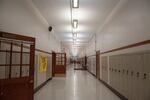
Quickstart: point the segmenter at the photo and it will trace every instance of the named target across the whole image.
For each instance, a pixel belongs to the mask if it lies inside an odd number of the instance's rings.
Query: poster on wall
[[[39,57],[41,58],[39,58],[40,62],[39,68],[39,72],[45,72],[47,69],[47,57],[44,55],[42,54],[41,53]]]

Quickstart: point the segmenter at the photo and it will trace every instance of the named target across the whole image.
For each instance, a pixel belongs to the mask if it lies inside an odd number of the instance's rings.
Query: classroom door
[[[18,35],[10,33],[0,32],[0,100],[33,100],[34,86],[33,88],[34,80],[34,64],[35,46],[35,38]]]

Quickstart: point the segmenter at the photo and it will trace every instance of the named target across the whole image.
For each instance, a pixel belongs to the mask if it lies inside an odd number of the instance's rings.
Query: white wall
[[[50,51],[52,50],[58,52],[60,51],[60,42],[58,41],[57,40],[53,34],[53,32],[50,33],[48,30],[48,26],[49,26],[45,19],[42,16],[32,2],[32,0],[0,0],[0,13],[1,11],[0,18],[0,30],[3,31],[15,33],[24,35],[29,36],[35,37],[36,39],[36,48],[51,52]]]
[[[128,0],[125,5],[121,8],[119,12],[117,12],[114,16],[101,31],[97,33],[99,38],[99,42],[100,48],[97,48],[101,50],[101,52],[109,50],[123,46],[134,43],[149,39],[150,39],[150,19],[149,21],[150,13],[150,1],[148,0]]]
[[[18,34],[34,37],[36,38],[36,48],[39,49],[49,52],[53,51],[52,50],[56,52],[60,52],[60,41],[58,41],[54,35],[55,32],[54,31],[50,33],[48,30],[48,26],[49,26],[45,19],[42,16],[38,10],[34,5],[32,2],[32,0],[0,0],[0,31],[3,31]],[[38,68],[39,70],[39,61],[38,63],[39,54],[36,53],[35,70],[36,68],[35,77],[35,82],[34,87],[36,87],[40,85],[44,82],[50,77],[53,77],[50,75],[45,72],[43,73],[39,73]],[[51,71],[51,66],[49,65],[50,68],[49,68]],[[48,75],[50,76],[48,78],[47,74]],[[51,63],[50,61],[47,63]]]
[[[100,26],[101,27],[97,30],[96,37],[96,44],[95,43],[95,36],[93,36],[93,37],[89,43],[86,48],[86,55],[96,54],[95,53],[95,47],[93,46],[97,45],[96,46],[96,50],[100,50],[102,52],[114,49],[120,47],[124,46],[138,42],[144,41],[145,40],[150,39],[150,19],[149,21],[150,15],[150,1],[148,0],[120,0],[120,1],[114,9],[106,19],[106,20],[102,27]],[[144,47],[142,48],[149,49],[149,47],[148,47]],[[137,48],[134,49],[137,50]]]

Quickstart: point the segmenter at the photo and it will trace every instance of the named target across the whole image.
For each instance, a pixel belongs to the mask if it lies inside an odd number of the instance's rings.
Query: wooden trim
[[[97,79],[100,79],[100,50],[98,51],[96,51],[96,75]]]
[[[118,48],[107,51],[103,52],[100,53],[103,54],[104,54],[113,52],[122,50],[131,48],[140,46],[148,44],[150,44],[150,40],[146,40],[144,41],[132,44]]]
[[[122,100],[128,100],[126,97],[121,94],[116,90],[110,86],[110,85],[103,81],[104,80],[99,79],[99,81],[103,84],[109,89]]]
[[[92,55],[87,56],[87,58],[94,56],[97,56],[94,54]]]
[[[4,32],[0,31],[0,37],[12,39],[20,40],[23,41],[21,40],[26,41],[34,42],[35,40],[35,38],[27,36],[20,35],[12,33]]]
[[[0,66],[10,66],[10,64],[0,64]],[[11,66],[20,66],[21,64],[11,64]],[[30,66],[30,64],[22,64],[23,67],[24,66]]]
[[[35,49],[36,51],[48,54],[52,54],[52,53],[42,50],[38,49]]]
[[[11,78],[11,71],[12,67],[11,69],[12,65],[12,53],[13,47],[13,43],[11,43],[10,52],[10,56],[9,61],[10,59],[9,66],[9,78]]]
[[[74,68],[74,70],[85,70],[87,69],[81,68]]]
[[[36,93],[43,87],[51,80],[52,80],[52,77],[50,78],[37,87],[34,89],[34,93]]]
[[[96,78],[96,75],[91,72],[87,69],[88,72]]]
[[[23,57],[23,44],[21,44],[21,48],[20,55],[20,78],[22,75],[22,69]]]
[[[7,52],[7,53],[11,52],[10,50],[0,50],[0,52]],[[13,53],[22,53],[19,51],[12,51],[12,52]],[[24,54],[31,54],[28,52],[21,52]]]

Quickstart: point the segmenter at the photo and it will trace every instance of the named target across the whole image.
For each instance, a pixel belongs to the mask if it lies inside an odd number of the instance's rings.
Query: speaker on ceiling
[[[48,30],[51,32],[52,30],[52,26],[49,26]]]

